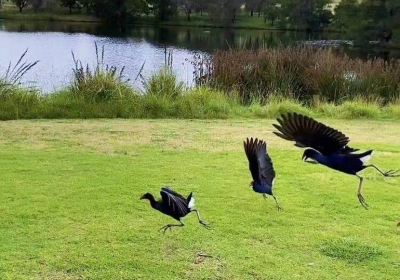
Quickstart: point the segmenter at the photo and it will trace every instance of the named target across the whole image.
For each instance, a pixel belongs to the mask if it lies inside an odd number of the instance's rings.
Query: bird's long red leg
[[[360,204],[366,209],[368,209],[368,205],[365,200],[362,194],[362,189],[363,177],[362,177],[358,175],[356,175],[360,180],[360,181],[357,194]]]

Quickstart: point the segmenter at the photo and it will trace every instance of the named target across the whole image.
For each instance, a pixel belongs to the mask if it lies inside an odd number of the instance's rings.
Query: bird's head
[[[149,193],[146,193],[140,197],[141,200],[145,199],[149,200],[153,200],[154,199],[153,195]]]
[[[302,159],[302,160],[306,162],[315,164],[318,163],[316,159],[318,152],[312,149],[306,149],[303,154]]]

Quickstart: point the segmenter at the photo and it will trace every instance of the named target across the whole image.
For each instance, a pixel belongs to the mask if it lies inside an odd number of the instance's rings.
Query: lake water
[[[125,77],[134,80],[144,62],[144,67],[142,73],[145,79],[165,65],[165,49],[173,53],[173,67],[179,79],[189,86],[193,84],[193,68],[191,62],[196,53],[206,54],[218,49],[225,49],[233,47],[257,48],[261,46],[286,46],[300,41],[307,40],[339,39],[340,34],[334,33],[322,33],[309,34],[298,32],[261,31],[237,29],[239,30],[175,27],[165,28],[144,26],[130,27],[123,30],[111,30],[97,24],[72,23],[0,21],[0,73],[3,73],[9,62],[16,62],[22,53],[28,48],[27,61],[40,60],[39,64],[24,77],[24,84],[37,87],[47,92],[62,88],[70,83],[72,76],[72,69],[74,65],[71,52],[85,64],[96,65],[95,43],[105,48],[105,64],[121,67],[125,66]],[[362,56],[369,55],[361,50],[353,51],[353,55]],[[134,86],[142,88],[142,79],[137,79]]]

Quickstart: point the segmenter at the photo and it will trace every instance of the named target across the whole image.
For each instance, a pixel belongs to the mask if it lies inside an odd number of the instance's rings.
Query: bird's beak
[[[145,198],[145,196],[143,194],[140,198],[140,200],[146,199]]]

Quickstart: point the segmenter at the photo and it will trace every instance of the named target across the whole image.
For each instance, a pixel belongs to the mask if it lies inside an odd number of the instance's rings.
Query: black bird
[[[251,138],[252,139],[247,138],[244,142],[244,149],[249,162],[249,167],[253,180],[250,184],[250,188],[251,186],[255,192],[263,194],[264,199],[269,195],[273,197],[276,203],[278,210],[282,210],[276,198],[273,194],[272,189],[274,184],[275,174],[272,161],[267,152],[266,143],[262,140],[255,139]]]
[[[391,170],[386,172],[381,171],[379,168],[372,164],[367,164],[372,154],[372,149],[363,153],[354,153],[359,150],[348,147],[350,139],[341,132],[316,121],[309,117],[295,113],[289,113],[278,119],[279,125],[273,124],[280,132],[274,132],[277,136],[290,141],[294,141],[297,147],[307,148],[304,152],[302,159],[307,162],[314,163],[318,163],[339,171],[359,177],[359,184],[357,196],[362,206],[367,209],[368,205],[365,200],[362,194],[362,188],[363,178],[356,173],[370,167],[375,168],[379,173],[386,177],[398,177],[398,171]]]
[[[168,187],[163,187],[160,192],[161,196],[160,200],[156,201],[153,195],[149,193],[144,194],[140,199],[146,199],[150,201],[151,207],[159,211],[164,214],[172,217],[181,223],[177,225],[173,224],[169,224],[161,228],[165,233],[167,229],[171,229],[173,227],[180,227],[184,226],[184,225],[181,219],[190,213],[195,212],[197,216],[199,223],[208,229],[209,228],[208,224],[201,220],[199,212],[195,207],[195,200],[192,193],[186,198],[174,191]]]

